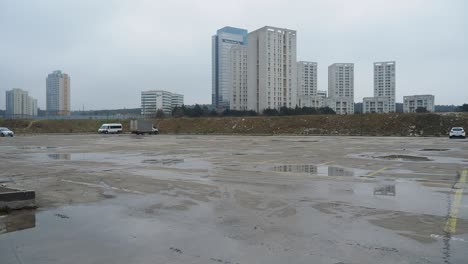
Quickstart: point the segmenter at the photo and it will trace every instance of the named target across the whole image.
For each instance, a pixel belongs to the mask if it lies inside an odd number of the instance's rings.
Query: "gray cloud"
[[[387,0],[259,1],[217,1],[213,0],[197,1],[182,0],[168,1],[82,1],[32,1],[0,1],[0,108],[4,108],[5,90],[17,87],[27,90],[38,99],[40,108],[45,107],[45,76],[52,71],[60,68],[71,75],[72,109],[80,109],[83,105],[88,109],[139,107],[140,90],[161,89],[183,93],[187,103],[209,103],[211,96],[211,36],[217,29],[227,25],[245,28],[250,31],[266,25],[290,28],[298,31],[298,59],[319,62],[319,89],[327,91],[327,66],[335,62],[354,62],[356,66],[356,102],[366,96],[372,96],[373,61],[397,60],[397,102],[405,94],[435,93],[437,104],[460,104],[468,101],[467,77],[468,45],[466,30],[468,21],[465,15],[468,10],[465,0],[419,0]]]

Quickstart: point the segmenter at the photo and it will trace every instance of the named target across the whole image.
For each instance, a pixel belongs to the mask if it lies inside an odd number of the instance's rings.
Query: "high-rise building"
[[[317,92],[317,63],[313,62],[299,61],[297,64],[297,75],[298,79],[297,84],[298,96],[315,96]]]
[[[248,109],[260,112],[267,108],[278,109],[284,106],[294,108],[297,104],[297,80],[296,31],[287,29],[266,26],[248,34],[247,70],[248,100]]]
[[[58,70],[48,75],[46,82],[46,110],[48,115],[70,115],[70,80],[69,75]]]
[[[184,104],[183,99],[184,101],[183,95],[161,90],[152,90],[148,91],[141,91],[141,115],[155,115],[158,110],[162,110],[166,114],[171,114],[173,108],[177,106],[181,106]]]
[[[396,82],[395,75],[395,61],[391,61],[387,62],[374,62],[374,97],[387,97],[389,101],[388,102],[388,112],[396,112],[395,105]]]
[[[298,95],[297,97],[299,107],[322,107],[324,102],[324,98],[317,95],[317,63],[313,62],[299,61],[297,64],[297,86]]]
[[[424,108],[428,111],[430,112],[434,112],[435,110],[435,99],[434,95],[414,95],[410,96],[404,96],[403,99],[403,110],[405,113],[414,112],[419,108]]]
[[[231,88],[232,86],[232,93],[230,103],[230,109],[235,110],[244,111],[248,110],[248,98],[247,75],[247,46],[234,46],[236,47],[231,47],[230,52],[231,57],[232,81]]]
[[[28,92],[17,88],[15,88],[9,91],[6,91],[6,118],[28,118],[32,117],[37,116],[37,100],[28,95]]]
[[[374,97],[367,97],[363,99],[363,113],[383,113],[396,112],[395,91],[396,93],[395,72],[395,61],[389,61],[387,62],[374,62]]]
[[[232,95],[232,72],[231,53],[230,51],[232,47],[241,46],[247,46],[247,30],[233,27],[225,27],[218,30],[216,35],[212,36],[212,105],[216,107],[219,110],[229,109]]]
[[[329,96],[326,100],[326,105],[332,109],[338,114],[354,114],[354,63],[336,63],[328,66],[328,96]]]

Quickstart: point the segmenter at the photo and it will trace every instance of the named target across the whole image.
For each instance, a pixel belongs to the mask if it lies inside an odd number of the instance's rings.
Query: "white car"
[[[5,127],[0,127],[0,136],[3,137],[8,136],[12,137],[14,136],[14,132]]]
[[[465,130],[461,127],[454,127],[450,130],[449,135],[449,137],[452,138],[456,137],[465,138],[466,136]]]

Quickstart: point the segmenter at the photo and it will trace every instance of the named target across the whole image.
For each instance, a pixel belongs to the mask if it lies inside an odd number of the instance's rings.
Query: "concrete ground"
[[[0,263],[210,263],[278,263],[466,263],[468,256],[468,192],[464,191],[468,170],[468,140],[450,140],[446,138],[252,136],[200,136],[66,135],[36,135],[0,139],[0,184],[12,187],[35,190],[38,209],[34,211],[16,211],[0,217]]]

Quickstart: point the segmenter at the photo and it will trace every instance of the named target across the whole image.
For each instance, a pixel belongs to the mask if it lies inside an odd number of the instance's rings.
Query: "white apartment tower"
[[[326,105],[334,110],[338,114],[354,114],[354,63],[335,63],[328,67],[328,97],[326,101]]]
[[[297,86],[298,96],[297,98],[299,107],[322,107],[324,102],[324,97],[317,94],[317,63],[315,62],[299,61],[297,64]]]
[[[297,73],[298,79],[297,84],[298,96],[315,96],[317,92],[317,62],[298,61],[297,64]]]
[[[386,62],[374,62],[374,97],[388,97],[388,112],[396,112],[395,95],[396,91],[395,72],[395,61],[390,61]]]
[[[70,80],[69,75],[58,70],[48,75],[46,82],[46,108],[48,115],[70,115]]]
[[[217,30],[217,34],[212,37],[212,105],[219,110],[229,109],[230,107],[231,97],[233,92],[232,83],[232,77],[231,48],[239,46],[247,46],[247,30],[233,27],[225,27]]]
[[[296,31],[287,29],[266,26],[248,34],[247,63],[248,74],[247,78],[248,90],[248,109],[260,112],[268,108],[278,109],[284,106],[294,108],[297,104],[297,80]]]
[[[28,92],[17,88],[15,88],[9,91],[6,91],[6,118],[28,118],[32,117],[37,116],[37,100],[28,95]]]
[[[230,49],[232,75],[231,84],[232,90],[232,94],[230,100],[230,109],[235,110],[244,111],[248,110],[248,100],[247,77],[247,46],[235,46]]]
[[[158,110],[162,110],[166,114],[171,114],[174,107],[183,105],[183,95],[161,90],[152,90],[148,91],[141,91],[141,115],[155,115]]]

